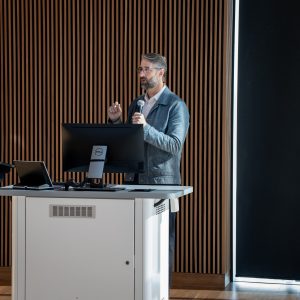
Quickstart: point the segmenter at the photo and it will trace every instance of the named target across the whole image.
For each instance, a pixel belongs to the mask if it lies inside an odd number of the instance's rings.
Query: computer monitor
[[[144,134],[142,125],[124,124],[77,124],[62,124],[62,138],[63,160],[63,171],[74,172],[88,172],[90,163],[93,146],[98,145],[107,146],[106,159],[104,169],[104,173],[140,173],[144,171]]]

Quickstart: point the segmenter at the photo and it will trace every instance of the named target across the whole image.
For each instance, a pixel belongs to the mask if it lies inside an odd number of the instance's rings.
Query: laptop
[[[40,190],[49,189],[53,189],[53,185],[51,180],[47,169],[43,161],[27,161],[17,160],[13,162],[17,171],[20,181],[21,182],[13,186],[13,188],[26,189]]]

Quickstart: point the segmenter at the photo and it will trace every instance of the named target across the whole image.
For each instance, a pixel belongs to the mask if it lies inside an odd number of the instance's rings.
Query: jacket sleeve
[[[189,126],[189,113],[185,103],[182,101],[176,101],[169,111],[168,122],[166,131],[164,132],[159,131],[152,126],[148,124],[145,125],[144,130],[144,140],[148,143],[156,147],[161,150],[168,152],[172,154],[176,154],[181,152],[185,139]]]

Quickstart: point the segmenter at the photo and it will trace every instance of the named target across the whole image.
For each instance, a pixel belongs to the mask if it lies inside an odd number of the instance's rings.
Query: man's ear
[[[165,73],[165,69],[160,69],[159,72],[160,76],[164,77]]]

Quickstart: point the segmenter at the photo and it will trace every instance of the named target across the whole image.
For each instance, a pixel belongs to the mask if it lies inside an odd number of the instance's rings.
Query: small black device
[[[14,168],[14,165],[9,164],[0,162],[0,181],[4,179],[5,175],[5,174],[9,172],[11,168]]]

